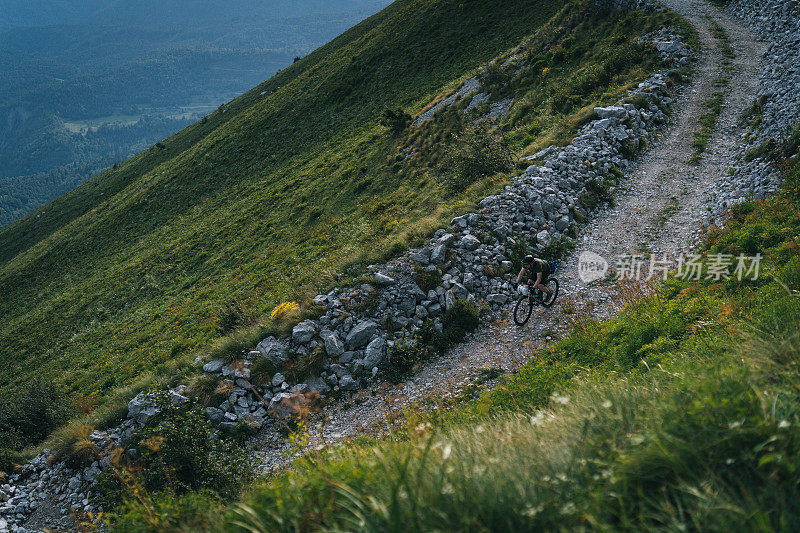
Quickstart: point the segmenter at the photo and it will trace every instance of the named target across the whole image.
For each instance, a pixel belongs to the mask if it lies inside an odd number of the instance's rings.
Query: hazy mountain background
[[[101,170],[136,153],[192,123],[345,30],[388,4],[390,0],[237,0],[229,1],[191,0],[89,0],[80,2],[43,0],[4,0],[0,6],[0,135],[0,225],[7,224],[65,192]]]

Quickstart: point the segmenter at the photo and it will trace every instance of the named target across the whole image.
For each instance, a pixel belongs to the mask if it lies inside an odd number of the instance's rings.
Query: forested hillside
[[[71,174],[71,168],[101,169],[125,159],[190,124],[279,70],[387,4],[389,0],[342,0],[324,3],[313,0],[292,3],[239,1],[224,3],[197,1],[187,2],[108,1],[73,4],[12,2],[0,6],[0,76],[5,80],[0,91],[0,225],[8,223],[69,189],[43,187],[44,183],[78,184],[89,175],[82,171]],[[2,184],[7,177],[16,180]]]

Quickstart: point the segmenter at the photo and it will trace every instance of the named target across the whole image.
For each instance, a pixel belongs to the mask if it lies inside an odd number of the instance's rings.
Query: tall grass
[[[234,521],[252,531],[336,529],[367,531],[442,530],[686,529],[795,529],[800,523],[796,469],[800,464],[800,413],[796,385],[800,343],[797,336],[757,339],[758,352],[730,346],[682,356],[644,373],[608,379],[591,376],[551,398],[549,409],[491,417],[478,424],[430,432],[401,443],[382,443],[376,448],[341,447],[328,454],[309,457],[296,464],[293,472],[272,482],[236,513]]]

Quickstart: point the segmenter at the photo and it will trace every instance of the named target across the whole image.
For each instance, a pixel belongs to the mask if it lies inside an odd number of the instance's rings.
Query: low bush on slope
[[[230,519],[249,531],[442,529],[447,530],[612,529],[795,530],[800,524],[798,493],[800,445],[800,300],[800,265],[797,155],[787,153],[781,163],[787,180],[784,191],[776,198],[735,206],[725,229],[708,232],[704,253],[761,254],[766,258],[758,281],[691,281],[672,279],[656,291],[640,291],[618,317],[604,322],[584,322],[565,340],[544,349],[517,372],[475,400],[440,415],[411,415],[408,430],[376,442],[356,442],[305,457],[289,472],[267,480]]]
[[[587,114],[576,108],[567,115],[553,114],[548,105],[551,89],[576,72],[596,64],[606,67],[598,90],[585,90],[576,107],[604,99],[657,65],[655,51],[635,44],[642,30],[675,19],[668,14],[592,13],[589,1],[577,0],[561,8],[537,0],[497,2],[401,0],[191,127],[87,183],[31,215],[0,230],[0,358],[7,369],[0,378],[0,387],[12,390],[35,374],[54,378],[70,395],[103,399],[145,372],[184,374],[190,354],[207,347],[237,323],[223,322],[218,312],[227,302],[244,301],[241,317],[259,317],[281,301],[300,297],[329,282],[335,267],[367,250],[383,255],[406,245],[452,210],[462,209],[500,184],[490,176],[454,196],[433,170],[410,171],[408,166],[395,166],[396,152],[408,137],[391,135],[380,122],[385,109],[418,110],[444,89],[452,88],[481,65],[534,33],[524,45],[548,73],[510,87],[526,107],[543,113],[535,129],[528,128],[525,108],[513,108],[508,127],[530,129],[518,146],[526,146],[555,120],[563,137]],[[438,116],[417,140],[433,146],[438,135],[447,136],[459,129]],[[587,44],[568,39],[573,30],[587,36]],[[626,50],[624,62],[609,63],[617,50]],[[432,152],[413,164],[422,167],[437,154]],[[557,58],[547,51],[556,44]],[[491,98],[504,97],[503,88]]]

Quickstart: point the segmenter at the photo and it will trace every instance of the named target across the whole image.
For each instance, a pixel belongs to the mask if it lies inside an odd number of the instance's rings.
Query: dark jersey
[[[550,273],[550,266],[548,262],[542,259],[535,258],[531,266],[526,268],[526,273],[531,281],[535,281],[537,273],[542,273],[542,282],[544,282]]]

